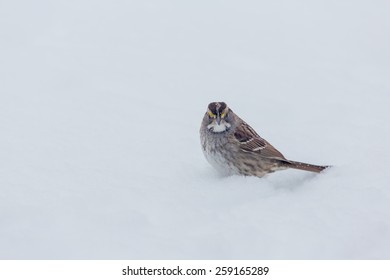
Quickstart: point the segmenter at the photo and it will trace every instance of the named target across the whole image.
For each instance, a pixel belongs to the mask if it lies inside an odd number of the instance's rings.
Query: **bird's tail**
[[[288,160],[286,163],[286,167],[291,168],[302,170],[319,173],[326,169],[330,167],[331,166],[322,166],[305,163],[294,161]]]

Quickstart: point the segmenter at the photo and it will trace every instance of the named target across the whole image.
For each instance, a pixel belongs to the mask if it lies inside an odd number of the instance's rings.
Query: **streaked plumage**
[[[321,166],[293,161],[286,159],[280,152],[264,139],[259,136],[253,128],[246,123],[239,117],[223,102],[214,102],[209,104],[201,125],[200,134],[202,149],[208,162],[221,173],[228,175],[236,174],[261,177],[272,172],[289,168],[304,170],[314,172],[321,172],[329,166]]]

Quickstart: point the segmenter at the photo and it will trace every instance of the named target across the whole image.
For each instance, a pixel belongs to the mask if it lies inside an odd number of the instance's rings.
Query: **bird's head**
[[[208,105],[207,113],[206,111],[206,117],[208,117],[208,123],[207,128],[211,131],[215,133],[221,133],[226,131],[231,127],[230,120],[230,115],[231,111],[225,102],[213,102]]]

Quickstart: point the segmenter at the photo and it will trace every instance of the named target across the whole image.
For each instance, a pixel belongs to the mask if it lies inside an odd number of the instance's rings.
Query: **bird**
[[[200,138],[202,150],[207,160],[217,171],[223,175],[238,175],[262,177],[273,172],[290,168],[319,173],[331,166],[315,165],[286,159],[285,156],[267,141],[261,137],[256,131],[229,108],[225,102],[212,102],[208,106],[203,118],[200,129]]]

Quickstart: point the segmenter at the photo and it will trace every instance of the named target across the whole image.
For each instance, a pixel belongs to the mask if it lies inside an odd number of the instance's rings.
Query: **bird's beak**
[[[217,115],[216,120],[216,122],[219,126],[221,122],[221,118],[220,115]]]

